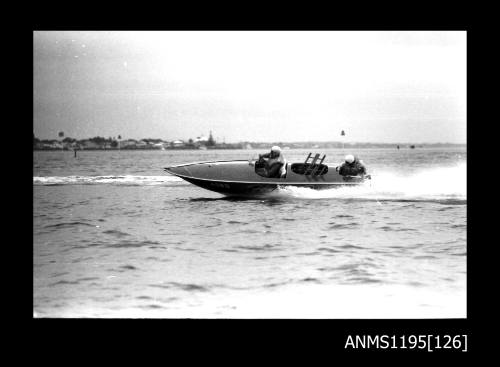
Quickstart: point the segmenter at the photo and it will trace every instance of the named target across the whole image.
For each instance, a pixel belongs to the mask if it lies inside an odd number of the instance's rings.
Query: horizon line
[[[241,143],[256,144],[301,144],[308,143],[306,144],[323,143],[335,143],[347,145],[358,144],[380,144],[403,145],[414,145],[418,144],[423,145],[433,145],[437,144],[448,145],[467,145],[467,142],[461,142],[457,143],[451,142],[421,142],[388,142],[366,141],[358,141],[344,142],[337,140],[324,140],[280,141],[262,141],[240,140],[242,141],[230,142],[222,142],[216,141],[216,144],[243,144]],[[180,140],[184,142],[189,142],[189,139],[182,139],[178,138],[171,140],[160,138],[147,137],[143,138],[126,138],[116,139],[116,137],[111,137],[97,136],[78,139],[79,138],[73,138],[69,136],[54,138],[38,138],[35,136],[36,139],[41,140],[50,140],[61,141],[67,138],[78,140],[76,141],[89,140],[98,137],[108,140],[118,140],[122,141],[127,140],[134,140],[138,141],[145,140],[160,140],[164,142],[171,142],[176,140]],[[196,143],[196,140],[192,141]]]

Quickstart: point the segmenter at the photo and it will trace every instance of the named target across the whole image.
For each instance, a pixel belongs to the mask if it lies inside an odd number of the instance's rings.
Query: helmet
[[[350,154],[345,156],[345,160],[347,163],[351,163],[354,162],[355,159],[353,155]]]
[[[271,149],[272,152],[275,152],[280,153],[281,152],[281,148],[278,146],[273,146]]]

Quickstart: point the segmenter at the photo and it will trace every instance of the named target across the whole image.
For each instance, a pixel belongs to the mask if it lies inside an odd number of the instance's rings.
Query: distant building
[[[64,148],[69,150],[74,149],[80,149],[79,146],[79,144],[75,141],[71,142],[68,142],[64,143]]]
[[[174,147],[182,147],[186,144],[181,140],[176,140],[172,142],[171,141],[171,145]]]
[[[40,147],[43,149],[51,150],[54,149],[62,149],[62,144],[55,142],[46,142],[42,143],[39,143],[39,147]]]
[[[129,140],[124,140],[119,143],[120,148],[131,148],[136,146],[137,142],[136,140],[132,139],[127,139]]]
[[[163,150],[165,149],[164,144],[165,143],[155,143],[157,144],[153,144],[153,146],[155,149],[159,149]]]
[[[199,137],[198,136],[195,140],[196,145],[197,144],[201,144],[206,145],[209,140],[207,137],[203,136]]]
[[[101,147],[99,144],[93,141],[89,140],[84,140],[80,142],[80,147],[81,145],[82,149],[100,149]]]

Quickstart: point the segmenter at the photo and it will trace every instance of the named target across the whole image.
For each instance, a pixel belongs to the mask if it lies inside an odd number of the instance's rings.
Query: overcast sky
[[[33,127],[36,137],[53,140],[61,130],[68,136],[80,139],[96,136],[131,138],[193,139],[212,131],[216,140],[229,142],[250,141],[339,141],[341,130],[345,130],[347,141],[360,142],[441,142],[466,143],[466,32],[359,32],[275,31],[99,32],[44,32],[34,32],[34,112]]]

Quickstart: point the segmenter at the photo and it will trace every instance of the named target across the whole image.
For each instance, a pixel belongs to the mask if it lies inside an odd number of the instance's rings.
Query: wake
[[[284,187],[264,196],[275,199],[288,199],[292,198],[307,199],[353,199],[387,201],[393,200],[400,201],[444,201],[462,203],[466,203],[466,164],[462,163],[456,166],[435,168],[418,171],[408,175],[399,174],[392,171],[381,171],[373,172],[372,179],[361,185],[341,187],[323,190],[317,190],[291,186]],[[33,177],[33,185],[38,186],[75,185],[96,185],[149,186],[158,186],[191,185],[178,177],[172,176],[141,176],[137,175],[79,176],[51,176],[45,177],[37,176]]]
[[[403,175],[388,171],[378,171],[373,173],[372,179],[359,186],[346,186],[324,190],[316,190],[308,188],[292,187],[282,187],[274,195],[285,198],[287,197],[307,199],[327,199],[331,198],[342,199],[386,200],[409,201],[447,201],[461,203],[466,203],[466,164],[462,163],[456,166],[429,169],[415,172],[409,175]]]
[[[183,182],[180,178],[172,176],[146,176],[125,175],[121,176],[63,176],[33,177],[33,184],[38,186],[73,185],[94,185],[105,184],[131,186],[146,186],[169,185],[179,184]]]

